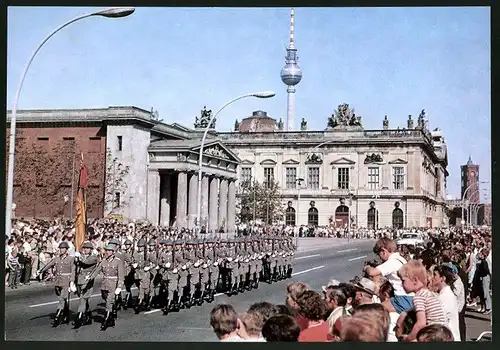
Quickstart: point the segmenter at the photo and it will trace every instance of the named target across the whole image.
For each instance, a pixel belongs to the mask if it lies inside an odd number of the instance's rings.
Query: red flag
[[[83,154],[81,154],[80,171],[79,182],[78,187],[76,207],[75,230],[76,231],[75,238],[75,247],[77,251],[80,251],[86,236],[87,226],[86,198],[85,190],[87,186],[87,170],[83,162]]]

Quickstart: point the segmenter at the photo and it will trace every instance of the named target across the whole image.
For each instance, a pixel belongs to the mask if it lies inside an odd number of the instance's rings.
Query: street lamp
[[[490,183],[487,181],[477,181],[477,182],[470,184],[465,190],[461,199],[462,203],[462,221],[464,221],[464,208],[466,196],[469,190],[470,189],[474,186],[477,185],[479,189],[479,184]]]
[[[304,181],[304,179],[302,178],[296,178],[296,182],[298,191],[298,197],[296,219],[296,223],[298,227],[298,230],[296,230],[296,241],[295,245],[297,249],[298,245],[298,242],[300,227],[299,225],[300,211],[299,212],[300,206],[301,194],[300,189],[301,191],[302,184]]]
[[[198,164],[199,162],[198,183],[198,201],[196,221],[196,225],[198,229],[198,232],[200,232],[201,226],[201,202],[202,188],[203,162],[202,164],[203,156],[204,144],[209,130],[219,114],[224,109],[229,105],[233,103],[238,100],[249,97],[264,98],[270,98],[275,96],[275,93],[270,91],[263,92],[259,92],[242,95],[231,100],[221,107],[209,121],[205,128],[200,147],[199,153],[199,157]]]
[[[11,221],[13,197],[13,183],[14,177],[15,155],[16,122],[18,103],[21,91],[25,78],[33,60],[45,43],[58,32],[67,26],[77,21],[94,16],[100,16],[108,18],[119,18],[128,16],[134,12],[135,8],[111,8],[92,13],[79,16],[65,23],[54,30],[40,43],[31,56],[21,76],[19,85],[15,97],[13,108],[11,113],[10,130],[9,151],[8,174],[6,213],[6,233],[10,238],[11,234]]]

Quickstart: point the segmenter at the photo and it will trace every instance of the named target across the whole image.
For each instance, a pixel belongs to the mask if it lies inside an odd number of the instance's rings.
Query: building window
[[[295,189],[296,187],[297,172],[297,168],[293,167],[287,167],[286,170],[286,188],[289,189]]]
[[[122,140],[123,142],[122,136],[117,136],[118,150],[118,151],[122,151]]]
[[[318,209],[314,207],[311,207],[308,212],[308,225],[309,225],[317,227],[319,223],[319,216]]]
[[[403,210],[399,208],[395,208],[393,211],[392,216],[392,220],[393,228],[398,229],[400,229],[404,227],[404,221]]]
[[[286,209],[285,216],[285,222],[287,226],[295,226],[296,224],[296,212],[294,208],[293,207],[289,207]]]
[[[241,179],[243,183],[246,183],[251,181],[252,179],[252,168],[250,167],[244,167],[242,168],[241,169]]]
[[[379,168],[377,167],[369,167],[368,170],[368,188],[371,190],[378,189],[379,187],[379,182],[380,178],[379,173]]]
[[[320,171],[319,167],[311,167],[309,168],[308,169],[308,188],[314,190],[318,190],[319,188],[319,171]]]
[[[404,189],[404,167],[393,167],[393,188],[396,190],[400,190]]]
[[[269,168],[264,168],[264,181],[265,187],[269,188],[274,181],[274,168],[273,168],[267,167]]]
[[[371,208],[368,210],[367,217],[367,223],[368,229],[377,229],[379,225],[378,224],[378,211],[375,209],[377,208]]]
[[[121,204],[121,196],[119,192],[116,192],[114,198],[114,208],[119,208]]]
[[[349,168],[339,168],[338,171],[338,188],[341,189],[348,189],[349,187]]]

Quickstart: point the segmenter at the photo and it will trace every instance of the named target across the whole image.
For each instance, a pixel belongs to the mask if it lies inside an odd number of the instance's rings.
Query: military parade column
[[[218,231],[218,226],[218,189],[219,179],[216,177],[212,177],[210,180],[209,204],[209,228],[208,226],[209,231]]]
[[[197,214],[197,207],[198,201],[197,197],[198,193],[198,174],[192,173],[189,180],[189,187],[188,210],[188,229],[191,229],[195,227],[195,221]]]
[[[231,232],[235,231],[235,227],[236,205],[236,184],[234,179],[230,179],[229,182],[228,190],[227,223],[227,232]]]
[[[187,172],[181,171],[178,175],[177,201],[176,220],[177,227],[182,228],[187,227],[186,217],[187,205],[187,191],[188,185]]]
[[[220,198],[219,203],[219,209],[218,228],[219,228],[223,227],[226,233],[227,231],[227,224],[228,202],[228,180],[225,178],[221,178],[220,184],[219,197]]]

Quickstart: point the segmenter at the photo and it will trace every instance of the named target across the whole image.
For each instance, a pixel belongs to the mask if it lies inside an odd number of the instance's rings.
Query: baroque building
[[[440,227],[448,225],[448,212],[446,204],[447,154],[446,144],[441,130],[430,131],[426,129],[425,111],[421,112],[414,127],[414,120],[409,115],[406,128],[389,129],[389,121],[386,116],[381,130],[364,130],[361,121],[346,104],[342,104],[328,120],[326,131],[308,131],[306,121],[302,118],[301,131],[283,131],[283,121],[274,122],[274,127],[271,131],[270,119],[265,112],[259,111],[237,123],[235,132],[216,134],[242,161],[237,174],[240,181],[253,180],[260,182],[274,181],[279,183],[285,212],[283,223],[291,225],[332,225],[345,228],[349,222],[354,227],[372,228],[377,227]]]

